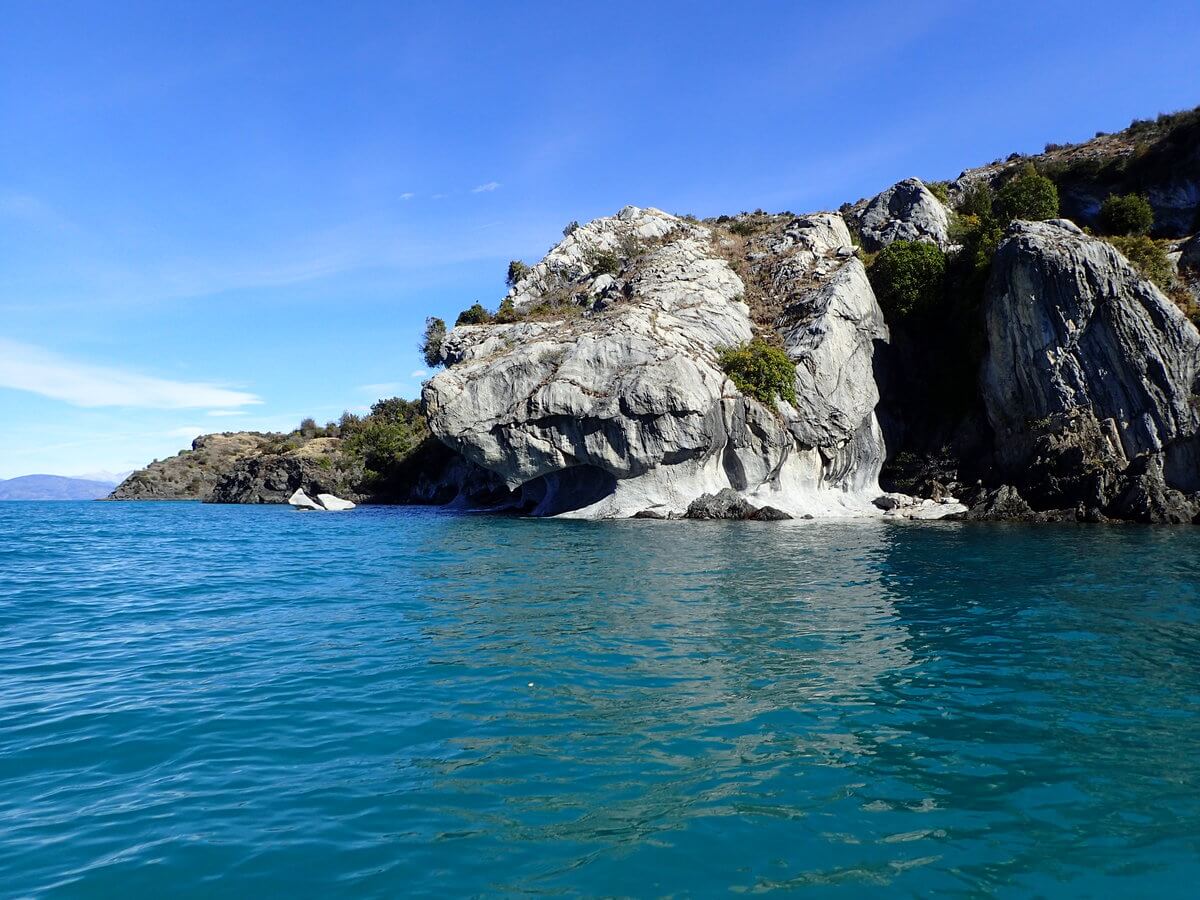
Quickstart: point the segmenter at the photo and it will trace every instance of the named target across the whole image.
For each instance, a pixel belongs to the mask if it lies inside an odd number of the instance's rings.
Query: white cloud
[[[400,195],[400,199],[405,201],[413,199],[415,197],[415,193],[411,192],[405,192]]]
[[[493,192],[501,186],[500,182],[491,181],[480,185],[472,189],[472,193]]]
[[[173,409],[204,407],[236,407],[263,402],[256,395],[208,383],[173,381],[126,371],[112,367],[77,362],[39,348],[0,338],[0,386],[34,393],[83,407],[102,407],[107,406]]]
[[[203,434],[208,433],[206,428],[202,426],[182,426],[170,430],[165,434],[169,437],[180,438],[191,440]]]
[[[217,409],[215,410],[209,410],[205,415],[212,417],[229,417],[244,416],[248,414],[245,410],[235,410]]]
[[[429,370],[422,368],[413,371],[410,375],[411,378],[421,379],[426,378],[429,374]]]

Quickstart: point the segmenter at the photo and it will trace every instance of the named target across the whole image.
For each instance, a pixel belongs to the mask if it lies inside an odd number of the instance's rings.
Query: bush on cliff
[[[1057,187],[1051,179],[1039,174],[1032,164],[1027,164],[1021,172],[1007,182],[995,195],[993,210],[1003,225],[1015,219],[1038,221],[1054,218],[1059,214],[1059,199]]]
[[[494,322],[501,324],[509,324],[517,321],[519,317],[514,301],[511,297],[504,297],[501,302],[496,313],[493,318]]]
[[[530,272],[530,267],[520,260],[511,260],[508,266],[506,277],[506,283],[508,287],[513,287],[523,279]]]
[[[368,481],[377,483],[387,479],[430,434],[419,402],[390,397],[372,405],[370,414],[343,427],[343,446],[348,453],[362,460]]]
[[[426,365],[434,367],[442,364],[442,347],[447,332],[446,323],[439,317],[427,317],[425,324],[425,330],[422,338],[418,345],[418,349]]]
[[[947,263],[945,254],[938,246],[927,242],[898,240],[890,244],[878,253],[871,264],[868,275],[881,307],[887,316],[906,317],[930,310],[937,305],[942,296]]]
[[[721,351],[719,360],[721,368],[730,378],[741,392],[769,406],[778,397],[789,403],[796,403],[795,384],[795,364],[783,349],[772,346],[758,338],[748,344],[735,348],[728,348]]]
[[[1163,246],[1143,234],[1128,236],[1111,236],[1105,239],[1124,256],[1141,276],[1153,282],[1164,292],[1171,292],[1175,286],[1174,270]]]
[[[621,261],[617,255],[608,251],[597,254],[592,265],[592,272],[596,275],[601,275],[605,274],[614,275],[618,274],[621,268]]]
[[[491,313],[484,307],[480,303],[476,302],[470,307],[460,312],[454,326],[487,324],[491,322],[493,318]]]
[[[1105,234],[1116,236],[1140,236],[1149,234],[1154,222],[1153,208],[1145,197],[1135,194],[1118,195],[1114,194],[1106,198],[1101,207],[1099,217],[1101,228]]]
[[[957,212],[963,216],[971,216],[981,221],[987,221],[993,218],[994,193],[989,185],[984,181],[967,189],[964,193],[957,208]]]

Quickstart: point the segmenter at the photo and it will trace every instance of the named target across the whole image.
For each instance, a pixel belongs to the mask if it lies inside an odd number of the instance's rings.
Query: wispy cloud
[[[400,199],[405,201],[413,199],[416,195],[412,192],[405,192],[400,194]]]
[[[0,338],[0,386],[30,392],[84,407],[116,406],[167,409],[206,407],[238,407],[262,402],[256,395],[208,383],[175,381],[148,376],[111,367],[77,362],[40,348]]]
[[[243,410],[237,410],[217,409],[215,410],[210,410],[205,414],[210,417],[234,417],[247,415],[247,412]]]
[[[472,193],[492,192],[498,189],[501,185],[499,182],[491,181],[486,183],[479,185],[472,189]]]
[[[410,373],[410,377],[419,379],[427,377],[429,374],[429,370],[422,368],[414,371]]]

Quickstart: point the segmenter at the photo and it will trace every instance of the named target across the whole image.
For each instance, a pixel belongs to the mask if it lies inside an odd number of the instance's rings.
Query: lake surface
[[[176,504],[0,503],[0,896],[79,896],[714,895],[805,890],[809,895],[1193,896],[1200,881],[1200,529],[868,523],[557,522],[460,515],[433,510],[367,507],[348,514],[299,514],[285,508]]]

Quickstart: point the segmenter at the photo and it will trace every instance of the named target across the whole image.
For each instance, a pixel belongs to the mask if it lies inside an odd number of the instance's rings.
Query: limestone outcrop
[[[1138,519],[1154,518],[1153,510],[1173,510],[1155,519],[1168,522],[1183,515],[1180,501],[1168,492],[1200,490],[1198,441],[1200,414],[1196,393],[1200,367],[1200,333],[1155,285],[1139,276],[1113,246],[1086,235],[1066,220],[1013,224],[996,255],[986,301],[987,352],[982,375],[982,395],[995,436],[995,457],[1001,472],[1021,486],[1023,497],[1038,507],[1078,507],[1080,520],[1105,514]]]
[[[875,340],[886,340],[886,327],[845,225],[835,214],[796,218],[776,237],[775,274],[788,303],[775,328],[796,365],[796,406],[777,400],[769,406],[742,394],[719,366],[720,350],[748,343],[756,332],[744,285],[709,228],[651,209],[628,208],[576,228],[517,284],[509,294],[517,322],[455,327],[442,343],[445,369],[426,384],[423,397],[432,432],[468,460],[501,476],[534,514],[624,518],[646,510],[681,516],[696,498],[730,489],[758,507],[771,505],[790,515],[873,515],[884,448],[873,410],[878,397],[870,369]]]
[[[347,511],[355,508],[357,504],[328,493],[319,493],[315,500],[309,496],[303,489],[296,489],[287,499],[288,504],[301,511]]]
[[[863,245],[868,251],[875,252],[897,240],[928,241],[946,249],[951,245],[949,233],[949,211],[929,190],[920,179],[910,178],[895,184],[868,202],[858,219],[858,225]]]
[[[996,435],[998,457],[1008,467],[1024,465],[1029,455],[1030,422],[1085,409],[1113,433],[1118,450],[1130,459],[1144,452],[1170,452],[1200,432],[1200,410],[1194,400],[1200,366],[1200,333],[1157,287],[1140,277],[1112,245],[1089,237],[1066,219],[1035,223],[1015,222],[996,254],[986,304],[988,348],[983,377],[983,398]]]

